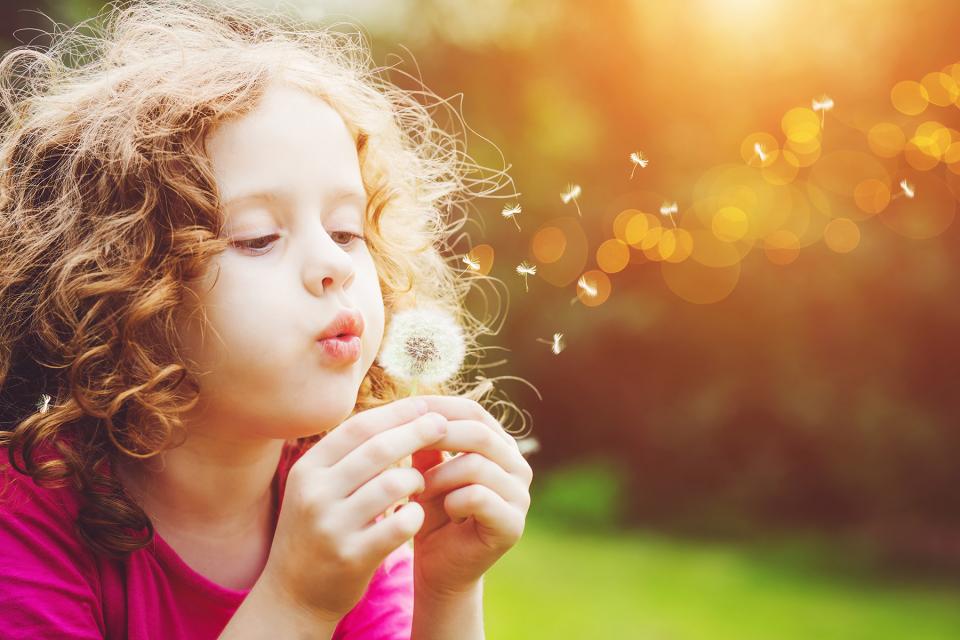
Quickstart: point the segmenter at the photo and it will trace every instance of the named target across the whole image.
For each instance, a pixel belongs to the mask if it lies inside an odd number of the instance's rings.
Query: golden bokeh
[[[837,253],[847,253],[852,251],[859,245],[861,237],[859,228],[855,222],[848,218],[836,218],[828,223],[824,231],[824,242],[831,250]]]
[[[866,153],[853,150],[836,150],[825,155],[810,169],[809,178],[812,183],[829,193],[844,195],[852,197],[857,186],[866,179],[873,179],[890,184],[890,177],[886,169],[881,162],[874,157]]]
[[[854,193],[854,199],[858,207],[866,213],[872,214],[876,214],[883,210],[889,204],[891,196],[890,188],[887,183],[876,179],[870,178],[860,182],[856,187]]]
[[[952,76],[942,72],[932,72],[925,75],[921,82],[928,95],[929,102],[933,104],[941,107],[950,105],[954,103],[960,95],[960,88],[957,81]]]
[[[604,241],[596,251],[596,260],[600,269],[607,273],[616,273],[623,270],[628,264],[630,260],[630,250],[628,245],[617,237]]]
[[[765,166],[760,170],[763,177],[767,182],[777,185],[784,185],[793,181],[798,174],[801,161],[793,152],[787,149],[783,149],[775,155],[773,162]]]
[[[798,258],[800,251],[800,245],[799,238],[791,232],[786,230],[779,230],[767,236],[764,240],[764,248],[765,254],[769,261],[778,265],[786,265],[792,263]]]
[[[661,255],[665,261],[677,263],[686,260],[691,256],[693,249],[693,238],[689,231],[683,228],[668,229],[663,233],[659,244]]]
[[[614,238],[618,239],[624,242],[628,242],[627,229],[630,220],[636,216],[643,214],[639,209],[628,208],[618,213],[613,222],[613,232]]]
[[[910,80],[905,80],[897,83],[891,90],[891,101],[895,109],[906,115],[917,115],[923,112],[927,107],[929,103],[929,95],[926,88],[918,82]]]
[[[716,212],[712,220],[711,228],[715,236],[719,239],[726,242],[731,242],[742,239],[746,234],[749,228],[748,218],[745,212],[738,207],[728,206],[722,208]]]
[[[820,118],[815,112],[808,108],[804,107],[798,107],[790,110],[784,115],[781,121],[781,126],[784,133],[788,140],[802,144],[817,140],[821,130],[820,123]]]
[[[742,267],[738,262],[722,267],[709,267],[692,260],[687,260],[682,262],[676,263],[666,261],[661,263],[661,274],[668,288],[682,299],[695,304],[711,304],[722,301],[732,293],[738,283]]]
[[[586,265],[590,255],[588,239],[581,225],[581,219],[575,215],[561,216],[546,221],[534,231],[530,241],[529,252],[538,267],[536,277],[554,286],[564,287],[575,281]],[[550,259],[544,261],[540,256]]]
[[[906,141],[905,135],[901,128],[895,124],[887,122],[883,122],[875,125],[868,131],[868,143],[872,152],[881,157],[886,158],[896,157],[902,150]]]
[[[534,235],[531,244],[531,250],[537,262],[541,264],[549,264],[557,261],[562,257],[567,245],[567,241],[565,233],[560,228],[553,226],[545,226],[538,230]]]

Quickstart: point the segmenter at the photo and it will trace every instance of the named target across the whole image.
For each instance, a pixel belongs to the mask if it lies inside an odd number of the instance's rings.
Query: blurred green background
[[[891,99],[894,86],[940,70],[957,77],[959,6],[956,2],[744,0],[550,2],[546,0],[285,2],[308,21],[349,21],[365,31],[378,64],[397,65],[390,78],[402,86],[424,86],[450,101],[469,125],[467,152],[483,165],[510,170],[523,210],[516,225],[500,215],[504,200],[478,199],[461,253],[483,249],[484,271],[504,281],[508,317],[494,344],[509,348],[508,363],[485,374],[520,376],[539,390],[505,380],[501,386],[532,418],[526,429],[539,445],[527,454],[537,474],[525,537],[486,576],[487,635],[500,639],[608,637],[682,640],[708,638],[960,638],[960,371],[959,230],[953,220],[960,191],[960,111],[955,104],[930,104],[922,114],[904,114]],[[783,261],[763,243],[740,254],[732,287],[702,269],[690,275],[695,290],[717,299],[707,304],[670,284],[667,261],[631,245],[628,265],[606,271],[596,258],[597,248],[616,235],[615,220],[626,209],[655,213],[660,201],[678,201],[681,227],[694,223],[699,187],[710,170],[751,163],[740,149],[752,133],[780,134],[784,114],[827,92],[837,103],[822,125],[823,160],[841,148],[869,156],[868,132],[881,121],[909,132],[929,121],[948,133],[947,145],[928,169],[905,150],[883,159],[883,179],[892,193],[903,175],[950,196],[924,206],[928,233],[912,234],[885,212],[868,216],[841,188],[816,236]],[[97,14],[100,2],[49,0],[0,4],[1,47],[42,46],[54,20],[70,24]],[[569,229],[564,255],[552,272],[533,243],[537,232],[552,225]],[[828,239],[830,218],[853,219],[858,241],[840,251]],[[602,303],[586,299],[575,282],[587,270],[608,272]],[[541,263],[541,273],[523,281],[514,270],[519,262]],[[575,208],[559,196],[570,183],[583,186]],[[650,165],[638,170],[627,157],[641,148]],[[554,355],[548,343],[562,331],[566,349]],[[814,183],[805,165],[791,185]],[[441,125],[463,126],[439,109]],[[908,201],[892,196],[889,210]],[[809,189],[793,196],[814,200]]]

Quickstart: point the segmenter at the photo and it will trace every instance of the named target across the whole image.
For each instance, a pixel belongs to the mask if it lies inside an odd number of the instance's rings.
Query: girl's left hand
[[[413,464],[425,477],[425,491],[410,497],[425,509],[425,521],[414,538],[414,570],[417,587],[441,597],[465,593],[475,586],[486,571],[521,538],[530,504],[529,488],[533,477],[532,469],[520,452],[515,440],[478,402],[455,396],[425,395],[420,397],[426,401],[430,410],[448,417],[448,433],[429,449],[413,454]],[[441,449],[464,452],[443,462]]]

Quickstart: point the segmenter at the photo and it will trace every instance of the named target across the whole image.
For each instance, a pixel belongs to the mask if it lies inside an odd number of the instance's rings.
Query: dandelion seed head
[[[44,414],[48,412],[50,404],[52,399],[50,395],[43,393],[37,402],[36,407],[40,414]]]
[[[632,152],[629,157],[630,160],[633,164],[638,165],[642,168],[645,168],[649,162],[641,152]]]
[[[828,96],[824,95],[817,99],[813,99],[812,104],[812,108],[814,112],[823,111],[828,111],[834,108],[834,101]]]
[[[754,145],[755,154],[759,157],[761,162],[766,161],[767,155],[764,147],[761,143],[757,142]]]
[[[512,205],[505,205],[501,213],[502,217],[509,218],[518,214],[522,211],[520,203]]]
[[[584,291],[586,295],[591,297],[595,297],[598,293],[596,286],[592,284],[587,280],[585,276],[581,276],[578,281],[578,287]]]
[[[563,338],[563,333],[555,333],[553,336],[553,342],[551,348],[554,354],[558,354],[564,349]]]
[[[441,310],[419,307],[398,312],[393,316],[386,334],[378,360],[388,374],[404,382],[417,381],[426,384],[440,384],[453,376],[461,369],[465,356],[465,342],[462,330],[453,317]]]
[[[678,204],[675,202],[664,202],[660,208],[660,213],[665,216],[669,216],[678,212]]]
[[[915,187],[904,178],[900,183],[901,190],[904,195],[908,198],[914,198],[915,194]]]
[[[521,275],[535,275],[537,269],[536,265],[530,265],[524,261],[516,267],[517,273]]]
[[[529,436],[525,438],[517,439],[516,440],[521,455],[526,456],[532,453],[534,453],[540,450],[540,445],[538,440],[535,437]]]
[[[576,199],[581,195],[582,191],[580,185],[576,184],[571,184],[566,187],[565,191],[561,194],[561,198],[564,204],[568,204],[572,200]]]

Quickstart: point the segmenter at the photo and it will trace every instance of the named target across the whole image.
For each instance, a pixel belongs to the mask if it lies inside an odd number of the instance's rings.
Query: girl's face
[[[213,130],[206,143],[225,211],[224,237],[234,243],[214,261],[204,278],[191,285],[211,324],[204,330],[192,305],[183,308],[183,336],[186,353],[202,368],[200,402],[188,418],[192,428],[230,437],[289,439],[324,432],[348,417],[355,404],[360,383],[378,353],[384,330],[383,299],[373,259],[363,237],[366,201],[355,143],[339,114],[324,101],[290,85],[273,84],[256,109]],[[318,336],[342,309],[357,310],[363,318],[360,357],[352,362],[331,360],[316,341]]]

